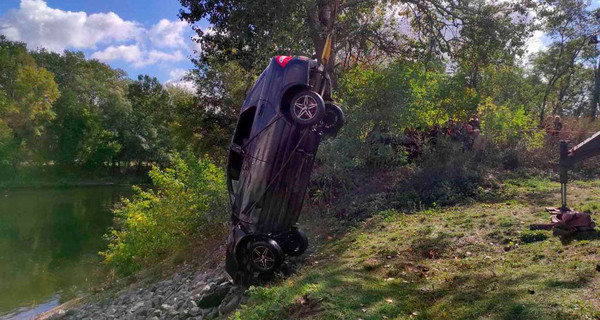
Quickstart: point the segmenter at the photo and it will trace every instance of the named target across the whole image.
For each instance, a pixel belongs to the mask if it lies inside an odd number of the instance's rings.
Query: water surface
[[[0,191],[0,319],[27,319],[82,293],[99,277],[97,271],[99,260],[98,251],[102,250],[106,244],[101,237],[113,223],[110,209],[120,198],[131,193],[131,187],[102,186],[93,187],[27,189],[12,191]]]

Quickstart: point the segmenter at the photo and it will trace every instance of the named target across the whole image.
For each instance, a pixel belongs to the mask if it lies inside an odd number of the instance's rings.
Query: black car
[[[236,281],[240,281],[249,274],[270,272],[280,266],[286,254],[292,256],[302,255],[308,245],[306,235],[298,229],[297,224],[318,147],[323,134],[334,136],[343,124],[344,115],[341,109],[331,101],[331,81],[322,64],[306,57],[296,56],[278,56],[273,58],[248,94],[241,111],[231,144],[227,167],[227,186],[232,207],[232,229],[227,241],[226,270]]]

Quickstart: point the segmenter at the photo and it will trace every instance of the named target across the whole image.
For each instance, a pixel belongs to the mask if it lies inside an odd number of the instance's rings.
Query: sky
[[[0,33],[12,40],[26,42],[29,49],[46,48],[52,51],[60,52],[64,50],[81,51],[89,58],[94,58],[126,71],[129,77],[136,78],[138,74],[147,74],[157,77],[162,83],[171,82],[184,86],[189,85],[181,81],[181,77],[193,66],[190,59],[198,45],[191,39],[195,32],[186,22],[180,21],[177,15],[181,6],[178,0],[0,0]],[[201,28],[207,27],[201,24]]]
[[[12,40],[25,42],[32,51],[41,46],[52,51],[61,52],[65,49],[84,52],[88,58],[95,58],[117,68],[124,69],[131,78],[136,78],[138,74],[148,74],[156,77],[163,83],[175,83],[189,88],[190,84],[180,80],[184,73],[193,67],[190,58],[198,47],[192,40],[193,30],[187,23],[180,21],[177,15],[181,6],[178,0],[0,0],[0,33]],[[539,30],[528,42],[527,48],[530,54],[544,49],[549,41]],[[600,0],[593,0],[590,7],[595,8],[600,6]],[[209,27],[207,23],[200,23],[201,28]]]

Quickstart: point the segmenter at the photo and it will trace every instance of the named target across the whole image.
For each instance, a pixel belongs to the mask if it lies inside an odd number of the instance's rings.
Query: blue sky
[[[31,50],[41,46],[60,53],[65,49],[84,52],[88,58],[92,57],[124,70],[134,79],[139,74],[147,74],[158,77],[162,82],[178,82],[185,71],[193,67],[190,58],[197,47],[191,38],[194,34],[190,26],[178,19],[177,14],[181,7],[178,0],[0,0],[0,33],[6,35],[9,39],[26,42]]]
[[[158,77],[162,82],[178,83],[185,86],[191,85],[180,80],[187,70],[193,67],[190,58],[198,46],[190,39],[194,34],[191,27],[178,19],[177,14],[181,7],[178,0],[0,0],[0,34],[6,35],[9,39],[26,42],[31,50],[42,46],[50,50],[60,52],[66,49],[84,52],[88,58],[96,58],[114,67],[124,69],[131,78],[136,78],[138,74],[147,74]],[[527,48],[530,53],[543,50],[550,40],[539,30],[528,42]],[[590,8],[597,8],[600,4],[600,0],[592,0]],[[206,23],[200,25],[201,29],[208,27]]]

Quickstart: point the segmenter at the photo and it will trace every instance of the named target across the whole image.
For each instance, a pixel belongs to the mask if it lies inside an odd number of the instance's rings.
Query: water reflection
[[[19,313],[31,309],[40,308],[72,298],[89,284],[93,279],[94,270],[98,264],[97,252],[105,245],[102,236],[113,221],[109,208],[124,195],[130,193],[129,187],[78,187],[73,188],[23,190],[0,193],[0,315],[11,313],[11,318],[15,316],[14,311],[20,308]]]

